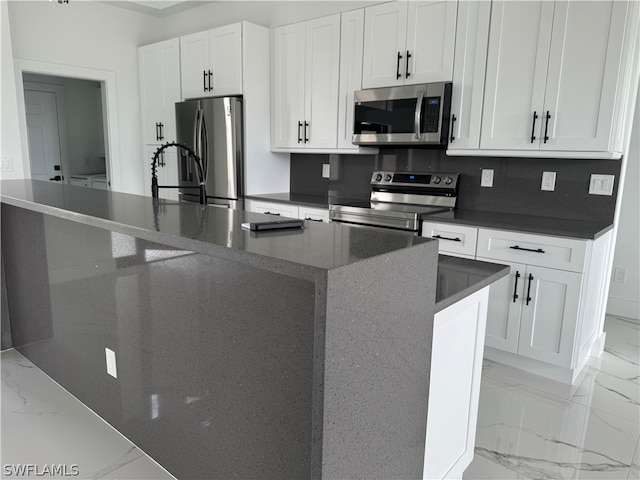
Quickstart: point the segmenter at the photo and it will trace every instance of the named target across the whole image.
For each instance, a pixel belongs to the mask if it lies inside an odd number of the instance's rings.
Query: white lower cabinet
[[[247,199],[245,202],[245,210],[251,212],[275,215],[306,220],[329,222],[329,218],[328,209],[324,209],[304,206],[286,203],[280,203]]]
[[[429,394],[423,475],[424,479],[462,478],[462,474],[472,460],[474,453],[479,396],[487,310],[488,287],[486,287],[437,313],[434,318]]]
[[[423,222],[422,235],[439,239],[439,251],[444,254],[509,265],[511,273],[491,285],[489,293],[485,354],[487,358],[567,383],[573,383],[591,355],[599,355],[604,337],[602,331],[606,302],[605,278],[602,273],[610,246],[611,231],[593,240],[558,237],[434,222]]]

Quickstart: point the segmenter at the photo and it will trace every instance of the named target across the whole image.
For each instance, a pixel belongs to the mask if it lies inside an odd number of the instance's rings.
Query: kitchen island
[[[458,367],[477,390],[482,349],[476,345],[483,335],[487,285],[507,274],[507,268],[470,260],[466,266],[476,270],[450,284],[451,290],[437,288],[448,268],[438,268],[437,241],[400,233],[309,222],[301,229],[254,233],[241,228],[243,222],[265,220],[264,215],[36,181],[2,181],[2,253],[13,346],[178,478],[311,479],[356,478],[419,478],[450,470],[443,462],[461,445],[468,449],[469,428],[475,430],[475,403],[454,402],[465,411],[464,439],[454,428],[447,436],[429,440],[431,424],[431,437],[455,411],[446,410],[443,377],[460,389],[450,375],[457,372],[446,358],[435,359],[435,351],[455,352],[455,345],[435,345],[434,335],[454,343],[459,336],[477,347]],[[451,260],[441,262],[453,271],[466,267]],[[453,310],[468,298],[477,299],[469,308]],[[445,329],[434,328],[440,318]]]

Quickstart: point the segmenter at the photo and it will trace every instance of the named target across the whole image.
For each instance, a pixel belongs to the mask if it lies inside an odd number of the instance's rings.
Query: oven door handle
[[[416,140],[420,140],[421,135],[420,134],[420,125],[422,117],[422,109],[424,96],[425,92],[421,91],[418,97],[417,102],[414,119],[415,124],[414,126],[415,128]]]

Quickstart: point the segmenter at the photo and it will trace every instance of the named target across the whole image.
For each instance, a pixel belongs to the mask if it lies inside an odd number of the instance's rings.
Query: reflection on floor
[[[1,438],[2,478],[38,479],[47,478],[56,478],[156,480],[174,478],[144,453],[56,383],[15,350],[5,350],[1,355],[2,384],[1,401]]]
[[[605,325],[607,336],[605,352],[600,359],[591,359],[583,380],[571,388],[485,360],[481,390],[475,459],[465,473],[464,479],[640,479],[640,325],[634,321],[608,316]],[[60,466],[69,473],[78,472],[77,478],[108,479],[173,479],[167,472],[13,349],[1,353],[2,369],[2,478],[61,478],[42,474],[44,466]],[[29,475],[19,475],[16,470],[30,465],[41,470],[31,470]]]

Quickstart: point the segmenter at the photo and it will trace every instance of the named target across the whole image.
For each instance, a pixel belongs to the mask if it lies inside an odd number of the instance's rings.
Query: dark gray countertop
[[[329,201],[328,196],[318,195],[311,195],[285,192],[283,193],[272,193],[256,195],[249,195],[244,198],[259,201],[270,201],[282,203],[287,203],[311,207],[328,209],[329,205]]]
[[[431,241],[402,232],[358,228],[334,223],[305,222],[304,228],[266,232],[251,232],[241,228],[241,223],[279,218],[268,215],[201,205],[189,202],[178,202],[127,194],[41,181],[23,180],[2,180],[0,198],[4,203],[64,218],[196,252],[236,257],[241,253],[268,258],[281,268],[284,261],[293,275],[313,275],[313,272],[301,273],[306,269],[326,271],[381,254]],[[257,263],[262,261],[254,258],[251,262]]]
[[[439,254],[438,273],[436,296],[435,313],[447,308],[460,300],[509,274],[510,266],[450,256]]]
[[[541,216],[536,216],[472,210],[456,210],[430,215],[423,220],[500,229],[547,235],[586,239],[596,239],[614,227],[612,223],[593,222]],[[308,206],[318,208],[328,208],[330,201],[335,202],[334,198],[330,199],[326,196],[289,193],[271,193],[249,196],[245,198],[263,201],[270,201]]]
[[[586,239],[596,239],[614,227],[612,223],[593,222],[559,218],[490,212],[471,210],[456,210],[430,215],[423,220],[439,222],[509,230],[537,234]]]

